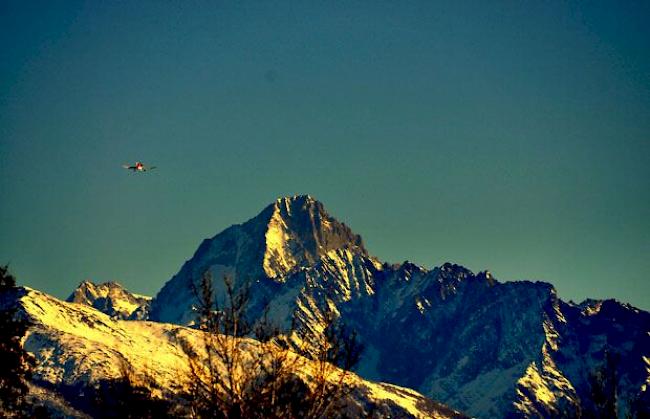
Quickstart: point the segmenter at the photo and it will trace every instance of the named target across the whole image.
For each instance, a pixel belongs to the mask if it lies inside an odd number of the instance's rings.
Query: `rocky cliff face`
[[[304,339],[321,330],[324,312],[333,312],[359,333],[367,349],[358,372],[363,376],[417,389],[425,394],[478,417],[532,416],[545,417],[584,415],[593,410],[594,377],[604,370],[613,368],[620,414],[627,413],[631,400],[646,400],[650,351],[650,318],[648,313],[614,301],[591,301],[581,305],[562,302],[550,284],[538,282],[499,282],[488,272],[474,273],[458,265],[448,264],[430,270],[407,262],[396,265],[382,263],[368,254],[359,236],[327,214],[322,204],[307,195],[278,199],[256,217],[243,224],[234,226],[202,243],[194,255],[163,288],[152,302],[151,319],[189,325],[194,318],[191,286],[209,269],[217,281],[223,275],[231,275],[237,284],[250,283],[253,303],[249,313],[253,318],[261,316],[266,307],[279,323],[287,325],[294,317]]]

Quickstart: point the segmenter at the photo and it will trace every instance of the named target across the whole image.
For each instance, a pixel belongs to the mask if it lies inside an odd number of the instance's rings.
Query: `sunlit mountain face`
[[[151,297],[134,294],[129,292],[118,283],[112,282],[97,284],[90,281],[83,281],[66,300],[66,301],[90,306],[114,318],[126,320],[141,320],[147,318]]]
[[[499,282],[488,270],[476,273],[450,262],[430,269],[409,262],[386,264],[369,254],[360,236],[326,212],[323,204],[309,196],[292,196],[276,200],[255,217],[203,241],[194,254],[152,299],[130,292],[117,283],[82,282],[64,302],[32,288],[18,288],[1,296],[0,308],[17,307],[19,317],[29,321],[30,329],[22,344],[36,361],[30,392],[51,410],[66,417],[87,417],[89,410],[79,400],[121,375],[126,367],[135,376],[146,376],[159,399],[174,400],[191,386],[189,362],[205,362],[200,351],[187,353],[181,342],[200,347],[206,336],[196,322],[201,305],[196,288],[203,277],[212,275],[216,302],[225,303],[226,277],[231,281],[236,292],[247,290],[250,300],[243,317],[250,324],[270,321],[283,331],[282,350],[289,350],[304,366],[301,373],[308,384],[319,367],[313,360],[329,318],[354,333],[364,349],[355,371],[347,376],[351,391],[345,396],[345,413],[356,417],[373,414],[377,417],[526,417],[596,417],[605,411],[622,417],[642,414],[648,405],[650,375],[650,314],[614,300],[587,300],[579,304],[562,301],[551,284],[542,282]],[[248,336],[236,337],[244,353],[255,354],[262,344]]]
[[[326,212],[322,203],[309,196],[295,196],[279,199],[249,221],[229,228],[202,243],[193,256],[154,298],[151,304],[150,320],[187,325],[192,325],[195,301],[191,288],[207,270],[216,278],[230,276],[237,286],[250,285],[252,302],[248,315],[257,320],[266,312],[286,328],[294,318],[303,340],[322,329],[321,322],[327,312],[334,311],[344,324],[357,331],[366,349],[358,370],[360,376],[413,388],[434,399],[477,417],[532,416],[550,417],[579,415],[597,409],[592,399],[594,377],[605,371],[614,371],[618,400],[617,408],[623,415],[635,401],[647,398],[648,362],[650,358],[650,314],[614,300],[590,301],[579,304],[562,301],[551,284],[540,282],[500,282],[488,271],[475,273],[461,266],[449,263],[430,269],[407,262],[395,265],[385,264],[369,254],[358,235]]]
[[[109,316],[84,303],[65,302],[33,289],[18,288],[15,292],[0,300],[0,309],[10,306],[18,306],[20,316],[30,321],[30,330],[24,342],[25,349],[33,355],[36,363],[30,391],[40,404],[46,406],[57,417],[83,418],[94,417],[114,417],[115,412],[88,409],[86,397],[113,380],[123,379],[123,369],[128,366],[132,380],[147,376],[148,384],[155,388],[155,396],[172,401],[192,386],[187,353],[182,350],[179,341],[187,342],[199,349],[203,343],[204,332],[172,324],[134,320],[121,320],[115,316]],[[342,401],[342,408],[350,417],[364,417],[369,410],[375,412],[377,417],[430,418],[464,418],[465,416],[412,390],[389,384],[368,381],[355,374],[348,373],[345,378],[351,390]],[[316,362],[304,360],[299,365],[307,383],[317,367]],[[238,341],[244,351],[256,351],[259,343],[252,339],[239,337]],[[190,413],[180,405],[180,417],[191,417]],[[206,362],[198,352],[196,362]]]

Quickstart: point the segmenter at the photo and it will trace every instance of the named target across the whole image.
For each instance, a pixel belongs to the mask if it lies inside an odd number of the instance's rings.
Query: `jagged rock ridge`
[[[225,274],[235,277],[236,283],[250,282],[254,305],[250,311],[251,317],[261,316],[267,306],[273,318],[286,325],[295,317],[303,338],[321,331],[324,310],[337,312],[343,321],[357,330],[367,349],[359,370],[362,376],[413,388],[477,417],[585,415],[592,409],[590,376],[604,367],[610,353],[623,360],[617,367],[620,414],[626,413],[632,400],[646,400],[650,354],[650,318],[648,313],[614,301],[590,302],[586,307],[563,302],[549,283],[524,281],[500,283],[488,272],[474,273],[458,265],[448,264],[430,270],[407,262],[395,265],[380,262],[366,251],[360,237],[325,212],[322,204],[307,195],[279,199],[246,223],[231,227],[202,243],[194,255],[162,289],[152,302],[151,319],[189,325],[194,317],[191,287],[207,269],[217,278]]]
[[[86,305],[94,308],[112,317],[120,319],[141,320],[147,318],[151,301],[151,297],[144,296],[131,293],[118,283],[114,282],[108,282],[97,284],[90,281],[83,281],[72,293],[65,301]]]

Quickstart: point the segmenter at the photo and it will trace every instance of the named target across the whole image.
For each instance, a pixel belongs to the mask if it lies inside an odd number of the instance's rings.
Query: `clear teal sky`
[[[371,253],[392,263],[407,259],[429,267],[451,260],[477,271],[488,268],[501,280],[532,279],[555,283],[562,298],[613,297],[650,310],[650,2],[577,2],[431,2],[146,2],[4,1],[0,3],[0,263],[9,262],[20,281],[63,298],[83,279],[120,281],[133,291],[154,294],[190,257],[202,239],[253,216],[278,196],[308,193],[323,201],[328,210],[363,236]],[[138,159],[159,166],[159,171],[143,176],[129,174],[119,166]]]

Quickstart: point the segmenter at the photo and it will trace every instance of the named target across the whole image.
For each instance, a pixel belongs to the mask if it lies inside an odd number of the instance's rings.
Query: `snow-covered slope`
[[[76,303],[84,304],[99,310],[108,315],[115,318],[122,319],[143,320],[148,317],[149,306],[151,301],[151,297],[144,296],[131,293],[118,283],[114,282],[108,282],[97,284],[90,281],[83,281],[65,301]]]
[[[28,318],[32,324],[24,342],[24,347],[37,358],[34,378],[41,388],[47,388],[50,393],[60,390],[65,395],[68,388],[82,389],[86,386],[93,386],[103,380],[123,377],[121,366],[125,363],[131,366],[135,375],[148,375],[163,394],[172,395],[186,387],[188,374],[188,364],[186,356],[178,343],[179,337],[188,341],[200,342],[202,332],[177,325],[143,321],[126,321],[113,318],[89,306],[65,302],[38,291],[21,287],[11,298],[0,301],[0,305],[18,305],[20,314]],[[359,409],[374,408],[390,417],[446,418],[463,416],[411,390],[388,384],[369,382],[351,373],[350,382],[354,388],[352,405]],[[246,339],[244,343],[254,351],[256,340]],[[309,377],[309,362],[306,362],[306,377]],[[75,400],[66,400],[73,405]]]
[[[606,367],[606,360],[617,358],[616,373],[620,411],[625,413],[631,400],[647,398],[646,383],[649,376],[647,362],[650,357],[650,318],[648,313],[614,301],[590,302],[586,306],[563,303],[550,284],[526,281],[500,283],[488,272],[474,273],[460,266],[448,264],[430,270],[407,262],[396,265],[383,264],[367,253],[360,237],[325,212],[322,204],[307,195],[278,199],[256,217],[243,224],[234,226],[203,242],[194,255],[162,289],[152,302],[151,319],[188,325],[193,318],[191,285],[208,269],[217,280],[225,274],[232,276],[238,284],[250,282],[253,304],[249,314],[254,318],[262,315],[267,303],[272,317],[286,325],[295,317],[304,339],[320,331],[324,312],[333,311],[358,332],[367,349],[359,370],[362,376],[416,389],[437,400],[441,400],[458,409],[479,417],[530,416],[552,417],[590,411],[592,407],[590,376]]]

